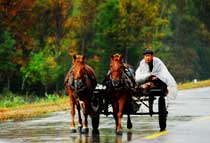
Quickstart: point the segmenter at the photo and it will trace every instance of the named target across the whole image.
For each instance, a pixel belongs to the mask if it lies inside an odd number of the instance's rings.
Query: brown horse
[[[77,107],[78,115],[78,128],[82,129],[82,133],[87,133],[88,131],[88,115],[91,115],[91,106],[90,101],[91,103],[91,97],[93,93],[93,91],[96,85],[96,78],[94,70],[88,65],[85,62],[85,57],[82,55],[74,55],[73,58],[73,64],[66,76],[65,81],[66,92],[67,92],[70,98],[70,104],[71,124],[71,132],[76,132],[75,123],[75,119],[74,121],[75,115],[75,106]],[[84,121],[82,124],[82,119],[80,111],[81,107],[83,111]]]
[[[126,73],[125,69],[126,69],[125,65],[122,60],[123,60],[123,56],[120,54],[115,54],[111,56],[111,63],[109,72],[109,88],[108,86],[109,97],[111,100],[111,102],[113,110],[113,114],[115,119],[116,127],[116,133],[120,135],[122,134],[122,127],[121,122],[123,114],[123,113],[127,113],[128,117],[127,123],[127,127],[128,129],[132,128],[132,125],[130,117],[130,110],[131,104],[130,104],[132,96],[131,98],[131,96],[132,94],[128,84],[132,84],[129,80],[128,76]]]

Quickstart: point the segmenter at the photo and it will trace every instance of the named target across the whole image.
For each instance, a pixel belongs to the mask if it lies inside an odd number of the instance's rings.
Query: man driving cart
[[[146,49],[143,52],[143,58],[140,62],[139,66],[135,72],[135,80],[136,82],[145,93],[150,89],[153,88],[157,88],[163,90],[165,94],[166,95],[170,97],[175,97],[177,93],[176,81],[175,80],[165,65],[159,58],[155,57],[154,58],[154,53],[152,50]],[[150,111],[151,116],[153,112],[152,108],[153,100],[154,97],[150,97],[150,104],[151,106]]]

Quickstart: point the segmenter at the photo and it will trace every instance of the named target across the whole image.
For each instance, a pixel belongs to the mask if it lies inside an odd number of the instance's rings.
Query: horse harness
[[[116,90],[128,89],[136,87],[135,86],[134,73],[132,69],[129,67],[127,67],[123,65],[123,66],[120,70],[122,73],[121,78],[118,80],[113,79],[111,75],[111,71],[108,72],[108,76],[107,74],[109,80],[107,81],[108,87],[109,88]]]
[[[73,76],[73,69],[72,67],[69,71],[70,75],[69,73],[68,83],[68,87],[69,86],[72,91],[73,89],[73,95],[76,101],[79,101],[80,97],[81,94],[85,92],[87,95],[88,91],[87,92],[88,88],[88,87],[86,83],[87,83],[87,82],[89,78],[93,84],[96,84],[96,80],[94,76],[89,73],[85,70],[84,74],[84,78],[79,79],[75,80]]]

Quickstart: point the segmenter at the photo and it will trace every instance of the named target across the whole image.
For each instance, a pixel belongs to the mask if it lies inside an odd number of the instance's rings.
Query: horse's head
[[[86,71],[85,73],[85,57],[82,55],[74,55],[73,58],[73,71],[72,71],[73,73],[74,85],[76,89],[78,89],[84,86],[85,83],[84,83]]]
[[[111,63],[110,67],[111,77],[113,80],[119,80],[121,78],[123,65],[123,55],[116,53],[118,54],[111,55]]]

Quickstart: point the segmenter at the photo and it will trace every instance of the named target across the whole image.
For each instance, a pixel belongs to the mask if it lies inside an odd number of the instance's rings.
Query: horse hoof
[[[75,128],[71,128],[73,129],[70,129],[70,133],[76,133],[77,132]]]
[[[87,128],[82,128],[81,133],[83,134],[87,134],[89,131],[89,129]]]
[[[116,131],[116,135],[121,136],[122,136],[123,132],[121,131]]]

